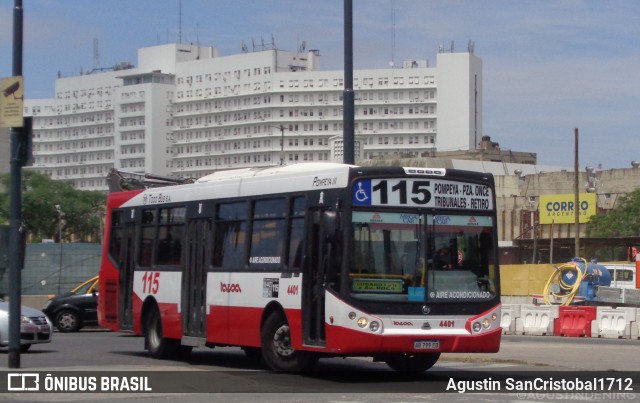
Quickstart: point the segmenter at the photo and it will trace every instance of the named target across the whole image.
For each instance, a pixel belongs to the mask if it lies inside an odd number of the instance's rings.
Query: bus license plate
[[[414,341],[414,349],[417,350],[431,350],[438,349],[440,348],[439,341],[440,340],[416,340],[418,341]]]

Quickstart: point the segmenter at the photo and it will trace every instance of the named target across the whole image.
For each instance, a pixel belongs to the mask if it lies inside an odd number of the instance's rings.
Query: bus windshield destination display
[[[352,189],[352,201],[355,206],[406,206],[451,209],[467,209],[485,211],[493,210],[493,196],[491,188],[487,185],[458,182],[436,179],[388,179],[364,179],[356,181]]]

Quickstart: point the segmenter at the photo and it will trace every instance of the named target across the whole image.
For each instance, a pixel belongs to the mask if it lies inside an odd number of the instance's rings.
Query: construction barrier
[[[597,314],[597,310],[595,306],[559,306],[558,318],[554,320],[554,336],[581,337],[591,337],[592,333],[592,323],[596,318]]]
[[[516,334],[537,335],[541,336],[554,334],[554,321],[558,316],[559,306],[555,305],[546,305],[542,306],[530,305],[522,305],[520,317],[516,319]]]
[[[633,328],[637,329],[635,324],[637,320],[637,308],[625,307],[611,308],[613,307],[597,307],[597,311],[596,320],[592,322],[592,337],[613,338],[631,338]],[[638,333],[634,329],[633,334]]]
[[[572,305],[567,306],[553,305],[523,304],[502,304],[501,319],[502,334],[515,335],[550,336],[583,337],[622,338],[630,338],[635,339],[640,338],[640,308],[630,307],[621,307],[615,308],[608,306],[603,307]]]
[[[502,334],[515,334],[516,330],[516,319],[520,317],[521,311],[521,304],[503,304],[501,308],[501,320]]]

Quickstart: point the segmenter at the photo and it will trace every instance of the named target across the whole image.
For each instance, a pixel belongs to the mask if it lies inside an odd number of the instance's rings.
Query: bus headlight
[[[480,332],[483,328],[488,330],[491,326],[492,322],[496,320],[497,318],[497,314],[493,313],[491,317],[487,317],[479,321],[474,322],[472,326],[472,330],[475,332]]]
[[[354,320],[356,317],[356,313],[352,311],[350,313],[349,311],[348,317],[350,320]]]
[[[372,321],[369,326],[370,330],[374,332],[376,332],[378,331],[380,327],[380,323],[376,321]]]
[[[357,325],[362,328],[365,328],[367,326],[368,322],[368,320],[364,317],[360,317],[357,322]]]

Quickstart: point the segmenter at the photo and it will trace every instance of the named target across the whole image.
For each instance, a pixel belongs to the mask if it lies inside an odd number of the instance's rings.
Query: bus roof
[[[348,183],[349,171],[353,166],[335,163],[302,163],[292,165],[253,169],[241,169],[217,172],[199,179],[195,183],[181,185],[151,188],[147,189],[128,200],[121,206],[151,205],[178,202],[184,202],[207,199],[214,195],[221,198],[243,197],[256,195],[330,189],[346,187]]]
[[[192,183],[182,184],[172,186],[152,187],[146,189],[123,202],[122,207],[194,201],[208,199],[214,196],[218,198],[227,198],[299,192],[343,188],[347,188],[351,169],[355,169],[365,175],[376,175],[382,173],[389,175],[423,175],[433,177],[443,177],[450,173],[460,178],[469,179],[469,175],[481,177],[486,177],[491,175],[477,172],[460,171],[441,168],[418,168],[390,166],[384,167],[362,167],[346,164],[326,162],[316,162],[259,168],[248,168],[219,171],[203,177]]]
[[[348,168],[356,166],[337,163],[304,163],[269,167],[251,168],[242,168],[215,172],[196,180],[196,183],[202,183],[223,180],[236,179],[278,174],[288,174],[293,175],[298,174],[302,174],[310,172],[321,172],[329,170],[334,171],[334,170],[347,172]]]

